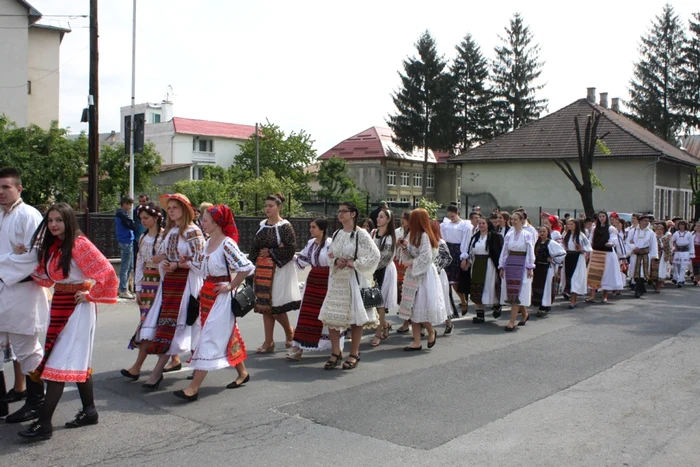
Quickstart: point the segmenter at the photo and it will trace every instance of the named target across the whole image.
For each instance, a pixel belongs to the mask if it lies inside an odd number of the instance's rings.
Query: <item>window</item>
[[[653,213],[656,218],[660,220],[669,219],[675,216],[674,201],[674,191],[672,188],[660,187],[656,187],[655,192],[654,207],[654,211]],[[679,211],[683,212],[683,206]]]
[[[27,94],[30,95],[31,95],[31,86],[32,88],[31,83],[32,85],[31,81],[28,80],[27,83]]]
[[[396,184],[396,172],[394,171],[388,171],[387,174],[387,185],[390,186],[395,186]]]
[[[199,142],[199,151],[202,152],[213,152],[213,140],[200,139]]]
[[[680,216],[687,220],[691,219],[692,215],[691,205],[692,197],[692,192],[687,190],[682,190],[680,194],[682,205],[680,208],[679,216]]]
[[[414,186],[417,187],[422,187],[423,185],[423,174],[421,173],[415,173],[414,176]]]
[[[160,123],[161,121],[161,114],[157,113],[153,113],[152,116],[151,123]]]
[[[399,202],[404,203],[410,203],[410,198],[408,197],[401,197],[401,201]]]
[[[409,172],[402,172],[401,175],[401,186],[406,187],[410,186],[409,185],[410,176]]]
[[[427,188],[434,188],[435,184],[435,175],[431,173],[427,175]]]

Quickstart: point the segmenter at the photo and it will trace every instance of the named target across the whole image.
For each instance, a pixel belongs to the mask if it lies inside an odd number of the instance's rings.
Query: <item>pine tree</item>
[[[686,132],[693,128],[700,130],[700,13],[693,13],[693,17],[689,22],[689,35],[685,46],[683,49],[683,56],[684,62],[681,74],[681,84],[683,91],[680,104],[683,122],[686,126]]]
[[[490,91],[487,84],[489,72],[487,59],[483,56],[479,47],[470,34],[467,34],[461,43],[456,46],[457,55],[451,67],[451,75],[454,85],[454,101],[456,109],[455,128],[455,136],[457,145],[461,150],[465,150],[476,144],[488,141],[492,137]]]
[[[681,76],[684,61],[683,56],[683,49],[685,45],[685,36],[682,24],[671,5],[666,3],[661,15],[656,18],[647,34],[641,38],[640,51],[640,60],[634,66],[633,78],[630,82],[629,94],[631,98],[628,105],[632,112],[631,116],[635,121],[666,141],[676,144],[676,136],[682,124],[680,105],[683,91]]]
[[[424,150],[424,166],[422,194],[426,196],[428,149],[451,149],[453,138],[453,126],[454,108],[449,77],[445,71],[446,61],[438,55],[435,40],[426,30],[415,45],[419,55],[405,59],[403,65],[404,73],[399,72],[401,87],[392,97],[398,113],[389,116],[388,124],[395,134],[394,142],[408,153],[421,146]]]
[[[494,130],[498,135],[538,119],[543,111],[547,110],[548,100],[536,98],[536,92],[542,90],[544,85],[534,83],[541,75],[544,62],[539,61],[540,45],[531,45],[533,37],[529,26],[525,26],[523,18],[519,13],[515,13],[508,27],[504,28],[506,33],[505,37],[499,36],[504,45],[495,48],[496,58],[492,66],[494,89],[493,109],[495,113],[493,121]]]

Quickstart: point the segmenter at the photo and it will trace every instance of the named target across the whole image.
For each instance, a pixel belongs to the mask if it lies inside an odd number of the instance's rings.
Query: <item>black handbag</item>
[[[191,327],[196,321],[199,316],[200,310],[200,303],[199,299],[194,297],[190,295],[187,309],[187,313],[186,324]]]
[[[370,287],[361,287],[357,271],[355,270],[356,279],[360,288],[361,297],[363,302],[364,308],[367,309],[379,307],[383,307],[384,303],[380,288],[375,283]],[[359,236],[358,232],[355,232],[356,242],[356,248],[353,262],[357,260],[359,241]]]
[[[244,287],[234,294],[231,291],[231,311],[236,318],[242,318],[252,310],[254,309],[256,301],[255,293],[253,286],[249,284],[246,279]],[[224,257],[228,275],[230,278],[230,270],[228,264],[227,259]]]

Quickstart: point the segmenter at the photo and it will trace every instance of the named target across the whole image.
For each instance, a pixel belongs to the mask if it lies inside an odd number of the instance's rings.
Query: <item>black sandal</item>
[[[339,365],[342,360],[342,355],[340,354],[333,354],[332,352],[331,357],[337,358],[334,361],[329,359],[324,365],[324,369],[329,370],[334,369]]]
[[[343,364],[342,367],[343,370],[350,370],[356,368],[358,363],[360,359],[359,355],[354,355],[350,354],[348,358],[353,358],[356,360],[352,362],[346,360]]]
[[[515,327],[511,327],[507,325],[504,329],[506,332],[511,332],[515,330]]]

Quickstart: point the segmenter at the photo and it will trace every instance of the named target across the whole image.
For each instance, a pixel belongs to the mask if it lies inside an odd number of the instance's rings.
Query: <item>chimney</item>
[[[173,119],[173,104],[171,101],[167,100],[163,100],[161,104],[161,122],[167,122]]]
[[[620,111],[620,98],[612,98],[612,102],[611,109],[613,112],[619,113]]]
[[[604,93],[600,93],[600,101],[599,105],[604,108],[607,109],[608,109],[608,93],[606,92],[602,92]]]
[[[594,87],[591,87],[587,88],[587,99],[589,103],[595,104],[596,96],[596,88]]]

